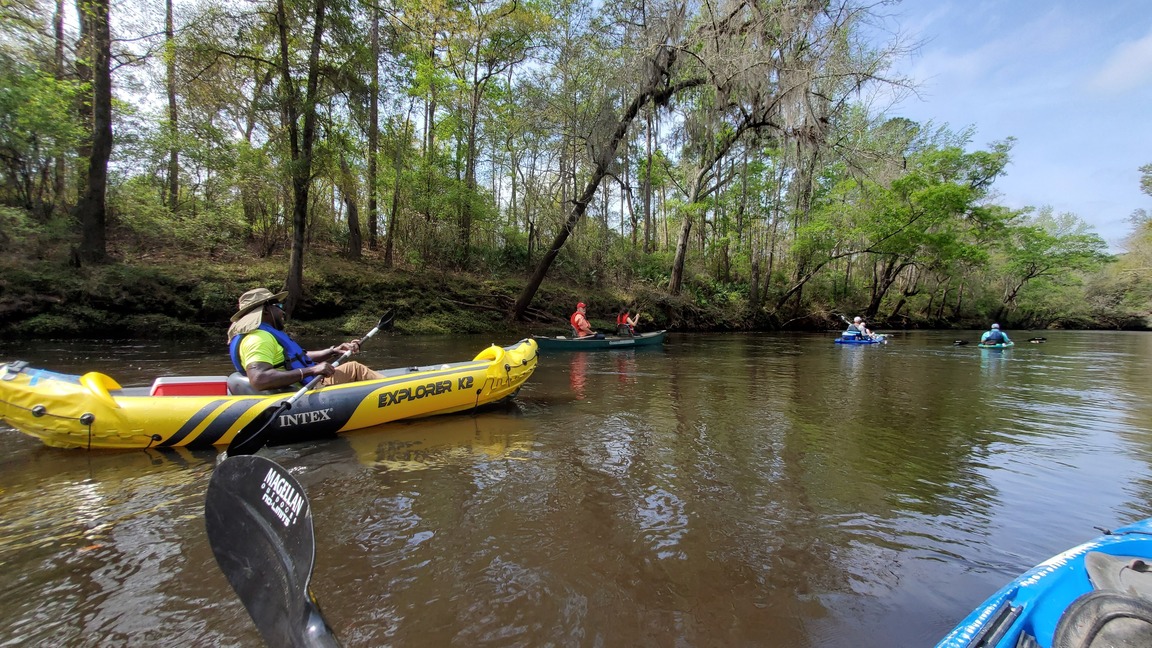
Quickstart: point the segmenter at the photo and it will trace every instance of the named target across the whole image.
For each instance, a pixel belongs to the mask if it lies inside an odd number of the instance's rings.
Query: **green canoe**
[[[598,339],[590,337],[586,338],[575,338],[564,336],[532,336],[541,351],[565,350],[588,350],[619,349],[658,345],[663,343],[667,330],[654,331],[633,336],[619,336],[609,335]]]

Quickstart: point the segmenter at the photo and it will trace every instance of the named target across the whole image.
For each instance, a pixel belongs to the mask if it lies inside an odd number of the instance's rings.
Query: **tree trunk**
[[[692,227],[691,205],[695,201],[690,201],[683,211],[683,221],[677,241],[675,253],[669,281],[669,292],[673,295],[678,295],[682,287],[687,248]]]
[[[680,91],[701,85],[705,80],[695,77],[664,88],[649,87],[635,97],[625,110],[617,124],[615,132],[595,160],[592,174],[580,196],[576,200],[563,225],[529,280],[514,306],[512,314],[513,319],[521,319],[555,259],[585,212],[600,183],[614,159],[620,143],[624,138],[630,125],[642,106],[651,102],[654,108],[664,105]],[[674,61],[674,55],[669,51],[666,58],[658,62],[657,69],[670,69]]]
[[[435,167],[435,157],[434,153],[435,141],[435,115],[438,97],[436,84],[430,84],[429,95],[425,103],[424,126],[424,159],[425,187],[426,195],[432,195],[433,189],[433,171]],[[425,222],[430,222],[432,218],[431,206],[433,201],[423,200]],[[434,45],[429,48],[428,56],[429,60],[436,60],[436,49]]]
[[[165,24],[165,37],[166,49],[165,56],[167,77],[166,85],[168,104],[168,118],[169,156],[167,174],[167,194],[169,210],[174,213],[178,210],[180,185],[179,180],[179,131],[176,88],[176,57],[174,37],[173,0],[165,0],[166,13]]]
[[[460,255],[458,261],[462,267],[467,267],[469,257],[473,214],[472,206],[477,187],[476,180],[477,137],[480,103],[480,95],[483,88],[482,84],[474,83],[470,99],[469,118],[465,146],[465,169],[464,180],[467,195],[464,200],[460,214],[459,227],[459,237]]]
[[[298,94],[291,76],[287,15],[283,0],[277,0],[277,11],[280,45],[282,81],[286,88],[291,154],[292,152],[293,238],[289,272],[285,287],[289,293],[285,303],[285,311],[289,316],[303,298],[303,264],[307,231],[307,219],[313,149],[317,116],[316,112],[319,66],[319,56],[324,27],[326,0],[316,0],[313,32],[308,64],[306,92],[303,106],[304,118],[303,130],[299,133],[297,100]]]
[[[396,139],[394,157],[394,183],[387,229],[385,235],[384,266],[390,269],[393,265],[393,251],[395,244],[396,223],[399,209],[402,174],[404,155],[409,143],[408,128],[410,117],[414,104],[409,102],[409,108],[404,120],[402,133],[397,135]]]
[[[870,302],[866,312],[866,318],[872,319],[878,312],[882,300],[901,272],[911,263],[901,262],[895,257],[891,257],[883,263],[883,272],[877,276],[874,269],[874,278]]]
[[[82,85],[94,86],[93,67],[96,57],[93,39],[95,27],[95,18],[91,13],[91,0],[77,0],[78,7],[79,36],[76,45],[75,68],[77,82]],[[77,96],[77,120],[84,131],[92,134],[94,127],[92,93],[80,92]],[[92,153],[92,138],[83,136],[78,143],[76,153],[78,160],[90,160]],[[88,172],[76,172],[76,195],[78,200],[87,194]]]
[[[357,199],[358,189],[345,155],[341,153],[340,157],[341,177],[341,185],[340,189],[344,204],[347,210],[347,218],[349,234],[348,259],[357,260],[362,257],[362,239],[358,213]]]
[[[56,0],[55,12],[53,18],[55,41],[55,76],[57,80],[65,79],[64,58],[65,45],[64,36],[64,0]],[[67,173],[66,161],[64,154],[57,154],[54,163],[53,202],[54,210],[63,210],[66,201]]]
[[[370,38],[373,61],[370,88],[370,99],[368,133],[369,146],[368,159],[368,246],[371,251],[377,249],[378,223],[377,159],[379,136],[379,57],[380,53],[379,40],[380,10],[378,5],[373,4],[372,15],[372,24]]]
[[[650,109],[646,112],[647,126],[645,130],[646,136],[646,164],[644,178],[642,183],[644,218],[644,253],[649,254],[653,252],[654,242],[652,205],[652,186],[651,181],[653,157],[652,145],[653,141],[653,115],[655,111]]]
[[[83,0],[80,13],[88,15],[92,48],[92,136],[86,187],[76,207],[76,214],[82,225],[82,239],[78,253],[81,260],[92,263],[107,262],[106,220],[106,192],[109,161],[113,142],[112,121],[112,95],[111,90],[109,0]]]

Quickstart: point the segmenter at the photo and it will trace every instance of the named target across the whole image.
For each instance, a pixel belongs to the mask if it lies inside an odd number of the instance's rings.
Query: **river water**
[[[1152,513],[1152,339],[1148,333],[1009,332],[1021,341],[1040,334],[1048,340],[999,352],[975,349],[976,332],[898,332],[887,345],[841,348],[826,334],[671,334],[662,349],[545,354],[514,405],[476,415],[458,415],[377,428],[336,439],[263,450],[302,482],[313,508],[317,549],[311,588],[345,646],[931,646],[984,598],[1019,573],[1059,551]],[[89,452],[53,449],[0,424],[0,646],[259,646],[260,636],[215,563],[204,529],[204,495],[216,455],[210,451]],[[229,366],[222,350],[164,344],[4,342],[0,356],[63,372],[105,371],[127,386],[148,384],[155,375],[223,374]],[[467,360],[496,339],[469,337],[389,338],[369,342],[360,359],[379,368]]]

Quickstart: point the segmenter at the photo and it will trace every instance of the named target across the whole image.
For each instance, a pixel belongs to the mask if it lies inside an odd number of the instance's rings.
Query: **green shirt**
[[[266,363],[275,367],[282,367],[286,364],[283,349],[272,335],[262,330],[256,330],[244,335],[240,342],[238,352],[242,366],[246,369],[253,363]]]

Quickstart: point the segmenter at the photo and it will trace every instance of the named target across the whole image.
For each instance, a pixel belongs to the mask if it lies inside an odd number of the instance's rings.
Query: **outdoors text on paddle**
[[[261,486],[264,492],[262,498],[274,515],[282,521],[286,527],[293,525],[297,520],[305,503],[305,499],[302,493],[298,492],[289,481],[284,478],[277,470],[275,466],[270,466]]]

